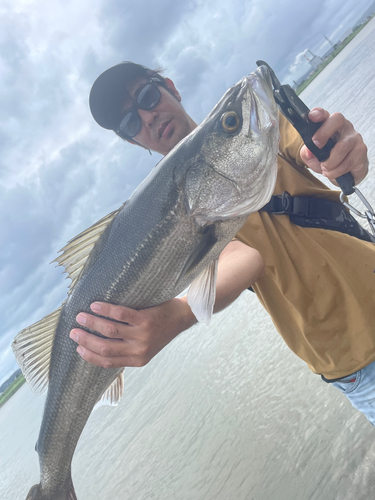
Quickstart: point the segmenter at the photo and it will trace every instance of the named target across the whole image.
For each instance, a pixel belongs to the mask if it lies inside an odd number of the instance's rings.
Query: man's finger
[[[346,167],[346,172],[352,170],[355,166],[358,161],[356,158],[355,145],[355,137],[349,137],[341,141],[336,144],[332,150],[329,158],[321,163],[323,173],[328,172],[333,172],[336,168],[340,166],[342,168],[343,163]]]
[[[137,365],[131,357],[127,356],[108,357],[108,358],[100,356],[100,355],[88,349],[78,345],[77,352],[83,359],[91,364],[107,369],[114,368],[119,368],[129,366],[134,367],[141,366],[143,365]]]
[[[81,325],[92,330],[96,331],[100,333],[106,337],[113,339],[123,339],[124,335],[125,335],[127,330],[132,328],[125,324],[114,321],[109,320],[86,313],[79,313],[76,318],[76,321]]]
[[[146,365],[154,355],[143,342],[129,342],[116,339],[105,339],[89,333],[83,330],[77,328],[70,331],[70,338],[79,344],[77,350],[81,357],[90,363],[106,368],[129,366],[134,367],[141,367]]]
[[[321,166],[319,161],[313,153],[308,149],[306,145],[303,145],[300,151],[300,156],[305,165],[312,170],[317,173],[322,173],[321,170]]]
[[[312,140],[317,147],[322,148],[325,146],[329,139],[336,136],[341,131],[344,126],[349,127],[353,127],[351,123],[345,120],[344,116],[340,113],[334,113],[329,116],[315,133],[312,138]]]
[[[122,306],[115,305],[102,302],[93,302],[90,307],[92,311],[102,316],[116,320],[130,325],[134,325],[138,324],[139,320],[138,315],[139,317],[138,311],[133,309]]]
[[[308,116],[311,121],[315,123],[319,122],[324,121],[329,117],[329,112],[320,107],[315,107],[309,112]]]
[[[125,355],[126,344],[123,340],[117,339],[107,339],[99,337],[93,334],[87,332],[81,329],[76,328],[70,331],[70,338],[76,342],[82,347],[86,348],[102,356],[107,357],[112,357]]]
[[[359,153],[358,148],[354,148],[343,158],[341,162],[336,162],[335,168],[328,168],[328,161],[327,164],[327,168],[325,168],[324,162],[322,165],[322,172],[325,176],[331,180],[336,179],[341,176],[348,172],[352,173],[355,183],[359,182],[362,179],[357,179],[357,170],[361,171],[363,169],[361,167],[363,162],[366,162]]]

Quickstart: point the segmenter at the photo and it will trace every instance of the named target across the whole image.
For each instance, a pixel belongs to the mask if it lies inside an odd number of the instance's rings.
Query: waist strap
[[[292,223],[302,227],[309,227],[322,228],[342,232],[369,242],[375,243],[375,237],[363,228],[341,203],[325,198],[306,196],[291,196],[286,190],[282,195],[272,196],[271,200],[261,210],[277,215],[288,215]]]

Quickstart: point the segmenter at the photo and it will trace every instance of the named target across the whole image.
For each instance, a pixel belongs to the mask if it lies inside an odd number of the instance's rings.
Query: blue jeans
[[[353,407],[357,409],[364,414],[371,424],[375,426],[375,361],[358,371],[333,382],[331,382],[333,386],[340,390],[350,401]]]

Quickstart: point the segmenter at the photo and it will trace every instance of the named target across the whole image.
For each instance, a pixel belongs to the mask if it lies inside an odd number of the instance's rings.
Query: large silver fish
[[[31,488],[26,500],[76,500],[71,474],[71,461],[80,435],[92,410],[99,401],[116,405],[123,391],[123,369],[104,369],[85,362],[76,352],[77,345],[69,337],[70,329],[79,326],[74,318],[81,311],[90,312],[90,304],[97,300],[139,309],[160,304],[178,295],[189,285],[188,302],[199,321],[209,322],[215,298],[216,267],[219,255],[244,223],[249,214],[261,208],[272,196],[277,174],[276,159],[278,148],[278,116],[267,71],[264,67],[245,77],[230,88],[204,121],[163,159],[120,209],[101,220],[69,242],[56,262],[64,266],[72,281],[67,299],[59,309],[19,333],[13,343],[13,350],[27,380],[38,393],[48,390],[41,428],[37,444],[41,473],[40,483]]]

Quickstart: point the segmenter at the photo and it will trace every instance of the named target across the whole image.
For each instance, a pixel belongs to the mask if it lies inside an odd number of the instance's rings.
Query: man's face
[[[165,155],[182,139],[188,135],[196,126],[195,123],[185,111],[180,102],[181,98],[172,81],[166,78],[166,84],[169,90],[159,85],[158,86],[161,93],[161,97],[157,106],[150,110],[145,110],[137,109],[142,123],[140,131],[133,139],[138,143],[147,148]],[[138,79],[129,86],[128,91],[133,101],[125,103],[122,110],[124,115],[128,109],[130,109],[139,90],[148,81],[144,79]]]

